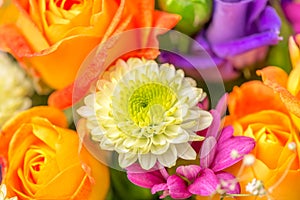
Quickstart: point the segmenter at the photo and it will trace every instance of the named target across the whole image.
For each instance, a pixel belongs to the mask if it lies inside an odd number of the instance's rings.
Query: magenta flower
[[[291,0],[283,0],[282,3],[282,7],[287,19],[288,19],[292,26],[295,32],[296,33],[300,33],[300,2],[295,1]]]
[[[150,188],[153,194],[160,191],[164,191],[160,198],[163,198],[169,195],[175,199],[187,198],[193,195],[209,196],[215,194],[220,189],[227,193],[234,194],[238,194],[240,191],[240,187],[234,176],[232,174],[222,171],[231,166],[239,161],[254,148],[255,142],[252,138],[241,136],[233,136],[233,130],[231,126],[226,127],[220,131],[218,131],[220,126],[220,113],[223,108],[219,103],[217,110],[212,110],[211,112],[214,118],[213,125],[207,129],[205,134],[206,138],[203,143],[199,145],[200,149],[199,151],[200,161],[199,165],[195,165],[177,166],[175,174],[169,174],[166,168],[160,168],[157,166],[151,170],[147,171],[141,168],[139,165],[135,164],[127,168],[127,176],[130,181],[139,186],[146,188]],[[236,157],[231,156],[233,151],[236,152]]]
[[[186,73],[192,76],[194,75],[194,68],[203,70],[207,70],[215,66],[212,63],[216,64],[224,79],[232,79],[239,75],[241,70],[263,60],[267,54],[269,46],[277,44],[280,39],[279,34],[281,23],[280,19],[274,8],[268,5],[266,0],[214,0],[214,9],[211,21],[194,39],[198,42],[193,42],[190,49],[189,54],[184,54],[175,50],[175,53],[163,52],[160,57],[160,61],[173,63],[177,66],[185,69]],[[204,52],[208,52],[213,62],[208,57]]]

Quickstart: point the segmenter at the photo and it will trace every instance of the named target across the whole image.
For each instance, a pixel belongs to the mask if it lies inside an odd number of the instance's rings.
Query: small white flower
[[[292,151],[296,150],[297,146],[295,142],[291,142],[289,143],[288,144],[288,148]]]
[[[0,103],[0,129],[4,122],[8,120],[12,116],[18,112],[25,109],[29,108],[31,105],[31,100],[28,96],[32,94],[33,91],[31,83],[27,78],[23,70],[19,67],[17,63],[12,60],[7,54],[0,51],[0,96],[1,94]]]
[[[262,181],[260,180],[258,180],[254,178],[252,181],[253,182],[248,183],[246,187],[246,191],[247,191],[252,194],[256,196],[263,196],[267,194],[264,186]]]
[[[185,78],[183,70],[176,70],[173,65],[165,64],[160,66],[154,61],[131,58],[126,62],[122,60],[118,60],[108,73],[105,73],[97,83],[97,91],[87,96],[84,101],[85,105],[78,109],[78,112],[82,117],[87,118],[87,127],[90,131],[92,140],[99,142],[101,148],[107,150],[116,150],[119,154],[119,165],[124,168],[132,164],[138,160],[142,168],[149,169],[153,167],[157,161],[164,166],[169,167],[174,166],[178,157],[188,160],[192,160],[196,158],[196,153],[190,145],[190,141],[197,141],[205,139],[195,134],[195,131],[201,130],[206,128],[212,123],[212,117],[210,113],[197,107],[197,103],[205,98],[205,93],[200,89],[193,86],[197,84],[191,79]]]
[[[1,184],[0,187],[0,200],[16,200],[19,198],[15,197],[10,198],[6,197],[7,195],[7,189],[5,184]]]
[[[254,164],[256,159],[254,155],[250,154],[246,154],[248,155],[244,155],[243,162],[244,165],[247,166],[252,166]]]

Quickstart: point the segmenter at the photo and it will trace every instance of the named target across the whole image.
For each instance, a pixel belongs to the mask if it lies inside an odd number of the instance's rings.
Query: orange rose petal
[[[72,106],[72,98],[74,86],[74,84],[72,84],[68,86],[61,90],[57,90],[52,93],[51,94],[48,99],[48,105],[55,107],[62,110],[63,109],[65,109],[71,106]]]
[[[82,63],[86,57],[90,52],[99,42],[100,38],[92,36],[85,36],[81,35],[79,36],[73,37],[63,40],[55,45],[40,53],[33,54],[35,56],[26,57],[26,61],[32,63],[34,67],[40,74],[45,83],[51,87],[55,89],[61,89],[67,86],[73,82]],[[58,63],[58,58],[61,58]]]
[[[85,174],[81,167],[80,163],[74,163],[73,165],[68,167],[69,168],[62,169],[62,171],[53,179],[49,182],[47,184],[43,185],[43,188],[40,188],[35,195],[36,200],[37,199],[42,199],[51,195],[53,198],[57,199],[61,198],[70,199],[71,194],[73,194],[77,191],[78,187],[84,179],[85,175]],[[73,183],[71,184],[66,184],[68,183]]]
[[[1,5],[0,6],[0,26],[6,24],[12,24],[16,22],[18,18],[19,14],[19,10],[17,8],[14,4],[10,3],[10,0],[3,0],[3,4]]]
[[[258,111],[271,109],[286,113],[287,111],[279,96],[274,94],[273,90],[266,86],[260,81],[250,81],[245,83],[239,87],[234,87],[232,92],[229,95],[228,102],[228,106],[229,112],[232,118],[239,118],[252,113],[258,112]]]
[[[29,45],[26,40],[17,28],[13,25],[6,25],[0,27],[0,49],[10,52],[17,58],[22,58],[24,55],[32,53],[31,47]]]
[[[300,100],[294,96],[285,88],[278,84],[274,82],[268,81],[269,80],[265,81],[265,84],[271,88],[277,93],[279,93],[280,96],[287,109],[292,113],[298,117],[300,117]]]
[[[181,17],[180,15],[168,13],[160,11],[155,10],[154,13],[154,19],[153,26],[155,27],[167,29],[165,31],[171,30],[176,24],[180,21]],[[159,33],[161,34],[165,33],[164,31],[163,33]]]
[[[86,63],[85,70],[80,74],[78,76],[75,83],[68,86],[61,90],[58,90],[49,96],[49,105],[52,105],[58,108],[65,108],[70,106],[76,103],[81,100],[89,89],[91,84],[97,79],[98,75],[105,70],[109,66],[104,66],[105,62],[109,62],[107,58],[107,55],[112,46],[116,43],[118,39],[117,37],[113,37],[113,38],[104,43],[101,47],[101,52],[98,52],[97,56],[88,58],[92,60],[85,60]],[[77,90],[73,93],[74,88]]]
[[[39,28],[33,22],[25,11],[21,11],[18,19],[16,25],[30,46],[31,48],[34,52],[38,52],[48,48],[49,46],[48,42]]]
[[[275,197],[276,196],[280,197],[283,196],[285,197],[290,194],[292,190],[290,184],[287,184],[286,179],[287,178],[285,174],[285,173],[289,173],[290,169],[291,171],[291,172],[295,170],[291,170],[291,164],[295,161],[296,155],[296,154],[291,152],[291,154],[285,158],[285,162],[281,165],[272,171],[273,176],[270,178],[265,180],[265,184],[268,190],[271,190],[271,195]],[[291,183],[295,184],[298,183],[297,186],[300,182],[300,180],[296,181],[296,179],[289,183]],[[285,182],[286,182],[285,184],[281,184]],[[298,177],[300,177],[299,174]],[[280,190],[277,189],[280,188]]]
[[[267,80],[271,81],[276,82],[283,87],[286,87],[288,79],[288,75],[285,71],[278,67],[268,66],[270,67],[266,67],[260,70],[257,70],[257,75],[262,76],[262,78],[263,82]]]
[[[58,138],[61,137],[54,126],[48,120],[44,118],[38,117],[33,117],[31,121],[33,130],[32,134],[36,136],[37,138],[43,142],[49,147],[53,150],[57,149],[56,145]]]
[[[102,41],[104,41],[110,36],[117,25],[120,21],[120,19],[119,15],[121,15],[123,7],[119,8],[119,7],[115,1],[105,1],[97,0],[99,1],[95,1],[95,3],[102,4],[100,7],[103,9],[98,14],[94,13],[92,17],[90,22],[93,27],[94,32],[100,35],[104,35]],[[123,6],[122,1],[121,4]],[[116,13],[115,15],[113,14]],[[100,21],[101,23],[98,22]]]
[[[85,175],[81,183],[76,191],[74,192],[72,197],[71,198],[75,200],[89,199],[91,199],[87,197],[90,195],[91,191],[92,184],[88,176],[89,175]],[[105,199],[106,196],[103,196],[103,198],[101,198],[101,195],[97,195],[95,199]],[[103,189],[107,189],[105,188],[103,188]],[[98,190],[99,192],[99,187]],[[102,191],[102,187],[101,189]],[[92,198],[91,200],[93,200]]]
[[[83,165],[87,167],[90,166],[88,169],[84,168],[85,171],[91,180],[89,181],[92,183],[91,188],[92,189],[89,195],[88,199],[92,200],[97,199],[105,199],[106,195],[106,193],[102,191],[108,191],[108,190],[110,186],[109,182],[110,182],[109,172],[109,168],[104,164],[99,161],[94,157],[84,148],[82,148],[80,152],[80,156],[81,160],[84,164]],[[101,191],[98,189],[101,188]]]
[[[53,107],[43,106],[38,106],[22,112],[17,115],[9,120],[8,122],[3,125],[1,132],[0,148],[2,151],[2,148],[6,149],[8,148],[6,148],[13,135],[19,129],[22,124],[30,122],[32,117],[37,116],[43,117],[46,118],[55,125],[63,127],[67,127],[68,123],[66,117],[63,112],[62,112],[58,109]]]
[[[61,132],[60,137],[57,142],[56,145],[56,158],[58,165],[59,169],[63,170],[63,169],[67,167],[72,163],[80,162],[79,161],[79,157],[74,157],[75,154],[76,156],[79,152],[79,139],[77,134],[74,130],[66,129],[56,128],[58,132]],[[67,141],[69,142],[64,142]]]
[[[125,0],[120,0],[120,4],[117,11],[116,12],[111,22],[110,23],[110,24],[106,31],[105,35],[103,37],[102,42],[101,40],[102,43],[106,41],[113,33],[115,29],[118,25],[119,24],[122,17],[122,15],[125,5]]]

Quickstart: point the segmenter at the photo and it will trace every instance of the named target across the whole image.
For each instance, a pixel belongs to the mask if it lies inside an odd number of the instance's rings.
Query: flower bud
[[[182,19],[179,22],[176,27],[177,30],[184,33],[188,35],[192,35],[198,32],[209,19],[210,19],[212,10],[212,1],[210,0],[158,0],[158,5],[160,9],[167,12],[174,13],[181,15]]]

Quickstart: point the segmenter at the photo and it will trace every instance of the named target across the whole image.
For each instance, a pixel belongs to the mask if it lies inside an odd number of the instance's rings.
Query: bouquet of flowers
[[[0,200],[13,199],[67,199],[111,200],[202,199],[238,199],[299,200],[300,182],[300,3],[296,0],[108,0],[0,0]]]

